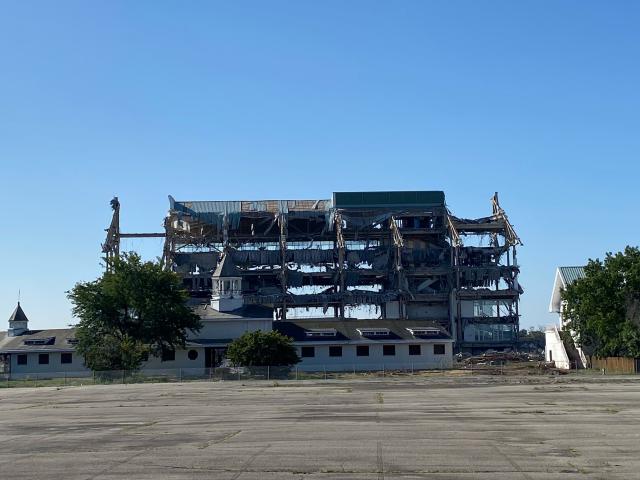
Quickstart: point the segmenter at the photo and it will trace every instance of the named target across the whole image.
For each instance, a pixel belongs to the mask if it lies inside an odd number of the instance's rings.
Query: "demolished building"
[[[499,203],[497,192],[492,198],[492,215],[477,219],[458,218],[448,210],[443,191],[393,191],[389,192],[335,192],[331,199],[245,201],[178,201],[171,198],[164,233],[128,234],[119,231],[119,201],[112,199],[113,217],[103,249],[107,260],[120,252],[120,238],[158,236],[165,237],[162,259],[166,268],[178,273],[194,301],[214,298],[222,290],[227,298],[240,294],[244,306],[257,306],[272,312],[274,322],[300,318],[332,318],[339,321],[379,319],[406,323],[408,329],[423,325],[439,325],[449,333],[459,351],[479,352],[488,349],[502,350],[516,347],[519,328],[518,296],[523,292],[518,280],[517,246],[523,245]],[[233,280],[227,286],[217,279],[223,258]]]

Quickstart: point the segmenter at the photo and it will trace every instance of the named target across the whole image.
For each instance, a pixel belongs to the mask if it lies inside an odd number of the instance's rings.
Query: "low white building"
[[[293,338],[302,361],[297,367],[306,370],[319,370],[337,371],[379,368],[451,368],[453,359],[451,334],[434,323],[415,320],[342,320],[334,319],[274,320],[272,308],[244,304],[242,292],[242,279],[229,257],[225,255],[213,274],[213,291],[210,299],[190,298],[190,307],[200,316],[202,327],[198,332],[190,332],[185,349],[166,352],[161,357],[151,356],[142,364],[142,371],[178,369],[197,375],[222,363],[229,343],[248,332],[277,330]],[[75,352],[76,339],[73,329],[29,330],[27,317],[19,303],[10,317],[8,332],[0,332],[0,372],[16,378],[33,374],[89,374],[82,357]]]
[[[293,339],[301,360],[297,367],[301,370],[347,371],[392,369],[445,369],[453,367],[453,341],[450,334],[434,323],[402,320],[376,320],[296,319],[274,322],[274,329]]]
[[[557,368],[565,369],[578,368],[585,368],[587,362],[584,354],[581,348],[577,344],[575,349],[567,348],[561,337],[561,332],[566,330],[566,323],[563,318],[563,314],[565,305],[561,297],[561,293],[568,285],[585,276],[584,267],[580,266],[575,266],[571,267],[558,267],[556,273],[549,309],[550,312],[558,314],[558,320],[557,324],[547,327],[545,333],[545,359],[549,362],[554,362]],[[574,333],[569,331],[572,337],[575,337]]]

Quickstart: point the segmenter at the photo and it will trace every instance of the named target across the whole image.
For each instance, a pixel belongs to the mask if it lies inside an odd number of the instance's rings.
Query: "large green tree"
[[[585,277],[569,285],[562,293],[562,298],[565,303],[563,315],[570,329],[576,333],[578,343],[588,356],[640,356],[640,326],[638,316],[638,306],[640,299],[640,250],[636,247],[626,247],[625,251],[614,254],[608,252],[604,260],[590,260],[585,268]]]
[[[67,294],[73,305],[73,313],[79,320],[75,333],[77,341],[76,351],[83,355],[86,365],[93,370],[125,369],[133,370],[138,368],[146,355],[150,352],[157,355],[184,346],[189,331],[197,332],[201,327],[200,319],[187,304],[188,294],[183,287],[179,276],[163,269],[159,262],[143,262],[136,253],[125,253],[110,264],[111,268],[95,281],[79,283]]]
[[[227,357],[234,365],[249,366],[290,366],[299,362],[300,360],[293,345],[291,338],[283,335],[276,331],[271,331],[265,332],[258,330],[259,331],[248,332],[232,342],[229,346],[227,352]]]

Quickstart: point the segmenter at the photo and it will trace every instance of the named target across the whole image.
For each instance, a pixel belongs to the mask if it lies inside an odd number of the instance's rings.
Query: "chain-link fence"
[[[217,382],[221,381],[284,380],[317,380],[375,378],[394,378],[413,376],[425,377],[447,375],[457,376],[500,375],[541,375],[558,374],[558,370],[552,370],[543,362],[528,362],[494,365],[471,365],[458,362],[451,369],[444,365],[430,365],[428,369],[423,365],[412,364],[400,365],[368,364],[342,365],[338,372],[335,365],[308,367],[294,366],[290,367],[274,366],[255,366],[199,368],[147,369],[135,371],[116,370],[112,371],[88,371],[13,373],[0,374],[0,387],[25,387],[144,383],[157,383],[203,381]]]

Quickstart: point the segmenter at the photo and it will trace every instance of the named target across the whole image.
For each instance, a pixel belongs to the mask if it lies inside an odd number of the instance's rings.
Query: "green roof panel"
[[[333,206],[337,208],[380,207],[401,206],[445,206],[445,196],[443,191],[376,191],[374,192],[333,192]]]

